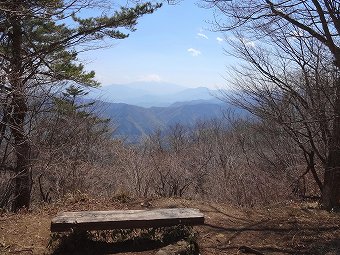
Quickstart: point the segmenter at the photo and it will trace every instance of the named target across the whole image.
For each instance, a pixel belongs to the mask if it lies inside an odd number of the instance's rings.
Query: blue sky
[[[175,5],[165,5],[153,14],[142,17],[137,26],[137,31],[131,33],[127,39],[116,41],[112,47],[82,54],[81,56],[87,65],[87,69],[96,71],[97,79],[102,85],[119,84],[140,81],[162,81],[190,87],[198,87],[203,86],[211,88],[218,88],[226,86],[225,76],[227,67],[231,61],[231,57],[225,55],[223,48],[227,46],[221,33],[212,31],[212,25],[208,23],[213,20],[213,10],[201,8],[196,5],[194,0],[187,0]]]

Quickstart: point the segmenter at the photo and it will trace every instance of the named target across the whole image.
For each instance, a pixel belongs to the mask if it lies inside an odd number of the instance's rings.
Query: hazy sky
[[[81,57],[86,61],[88,70],[96,70],[97,78],[103,86],[118,83],[127,83],[137,81],[162,81],[192,87],[203,86],[213,88],[226,86],[226,82],[223,78],[226,74],[227,65],[231,62],[231,57],[224,54],[223,48],[227,46],[221,33],[212,31],[212,25],[208,23],[213,20],[213,11],[199,7],[195,4],[195,0],[188,0],[176,5],[165,5],[153,14],[142,17],[137,26],[137,31],[130,34],[129,38],[115,42],[113,47],[85,53]]]

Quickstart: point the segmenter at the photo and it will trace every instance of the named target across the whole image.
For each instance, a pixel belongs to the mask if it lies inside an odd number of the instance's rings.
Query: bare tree
[[[240,43],[235,47],[238,55],[251,64],[238,73],[235,84],[241,88],[242,96],[238,98],[244,100],[243,106],[261,118],[270,118],[280,124],[294,139],[304,153],[311,172],[322,193],[322,204],[327,210],[340,206],[340,81],[338,73],[340,66],[340,2],[327,0],[321,1],[305,1],[299,0],[277,1],[264,0],[252,1],[241,1],[205,0],[209,5],[217,8],[217,29],[224,31],[235,30],[235,37]],[[322,162],[324,169],[323,179],[319,177],[313,167],[315,155]],[[227,23],[221,21],[219,14],[227,18]]]
[[[99,84],[94,81],[94,72],[86,72],[83,65],[77,59],[78,51],[99,47],[92,43],[97,42],[105,38],[123,39],[129,36],[118,29],[123,28],[134,32],[138,18],[145,14],[151,13],[158,8],[160,4],[141,3],[129,8],[125,7],[115,11],[101,9],[101,15],[84,19],[79,14],[85,9],[109,6],[107,1],[89,1],[85,0],[73,1],[1,1],[0,6],[0,42],[1,46],[0,59],[1,66],[0,70],[2,107],[3,114],[0,129],[0,141],[4,141],[4,136],[10,133],[12,146],[14,150],[14,158],[15,183],[13,209],[17,210],[22,207],[29,207],[32,184],[31,175],[32,160],[28,116],[31,111],[29,101],[33,97],[32,88],[55,84],[61,81],[72,81],[82,85],[95,86]],[[111,11],[111,16],[107,13]]]

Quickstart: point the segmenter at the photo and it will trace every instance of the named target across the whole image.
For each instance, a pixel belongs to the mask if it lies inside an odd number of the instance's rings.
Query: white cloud
[[[245,45],[246,46],[250,48],[254,48],[255,46],[255,42],[249,40],[245,38],[244,40],[243,38],[243,42]]]
[[[228,38],[230,39],[228,40],[232,40],[231,41],[239,43],[240,41],[243,45],[244,43],[244,46],[251,48],[257,47],[256,46],[255,42],[248,39],[244,37],[240,38],[238,38],[233,36]]]
[[[215,39],[219,42],[217,43],[221,43],[225,40],[220,37],[218,37]]]
[[[145,75],[139,78],[138,80],[140,81],[155,82],[159,82],[164,80],[157,74],[147,74],[149,75]]]
[[[197,33],[198,36],[204,38],[205,39],[209,39],[208,36],[207,36],[204,34],[200,32],[201,33]]]
[[[195,57],[200,55],[201,53],[202,52],[198,50],[193,48],[189,48],[187,51],[193,56]]]

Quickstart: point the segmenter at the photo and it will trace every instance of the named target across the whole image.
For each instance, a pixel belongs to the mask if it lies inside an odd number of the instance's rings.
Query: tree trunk
[[[25,88],[23,81],[22,47],[22,30],[20,21],[20,17],[14,17],[16,16],[10,18],[11,23],[13,30],[11,37],[12,45],[12,54],[10,80],[11,86],[12,88],[11,115],[9,119],[9,126],[14,139],[14,145],[16,157],[15,175],[15,186],[13,208],[14,212],[23,207],[29,208],[30,204],[31,189],[32,185],[30,169],[30,146],[28,138],[26,134],[25,125],[25,120],[27,112],[27,108]]]
[[[329,152],[327,160],[327,163],[324,175],[324,182],[322,194],[322,205],[326,210],[339,209],[340,207],[340,80],[338,77],[336,87],[337,85],[335,104],[333,128],[329,146]]]
[[[23,130],[22,128],[18,133],[15,138],[15,142],[16,154],[17,161],[15,171],[16,169],[15,184],[15,197],[13,205],[13,210],[16,211],[21,208],[26,207],[24,208],[29,208],[30,204],[31,191],[32,183],[30,167],[30,147],[28,142],[26,138],[21,138]]]

